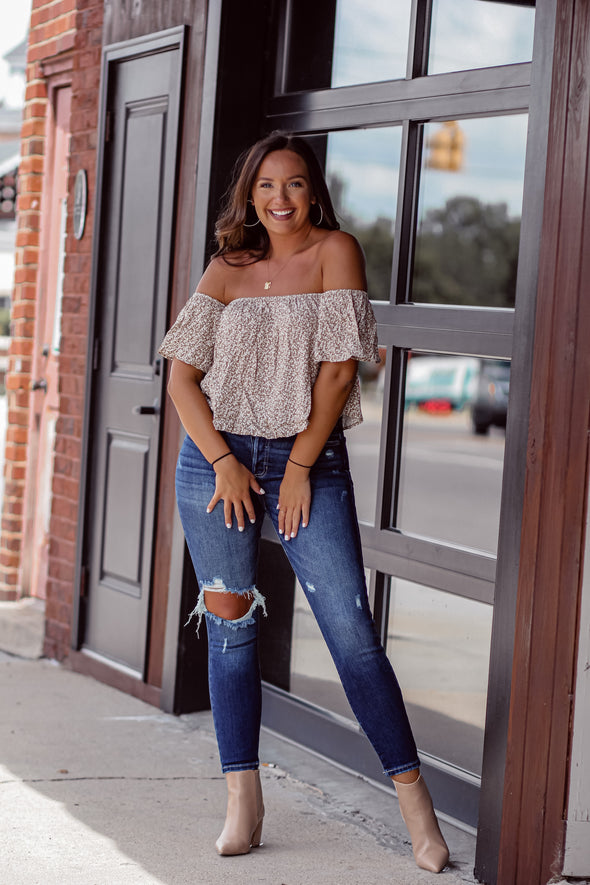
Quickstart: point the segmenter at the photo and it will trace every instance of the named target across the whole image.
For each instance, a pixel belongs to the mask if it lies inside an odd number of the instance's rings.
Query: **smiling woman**
[[[261,140],[239,161],[237,174],[217,226],[218,249],[191,298],[164,340],[159,352],[173,360],[168,389],[187,433],[178,461],[176,483],[178,507],[200,589],[194,614],[205,619],[208,633],[210,697],[223,772],[227,778],[228,802],[225,827],[215,846],[221,855],[245,854],[260,843],[264,809],[258,771],[258,746],[261,715],[261,680],[258,659],[258,624],[266,601],[255,585],[262,521],[269,517],[302,587],[330,651],[355,715],[396,787],[418,866],[439,873],[449,858],[419,766],[416,747],[396,676],[378,638],[369,605],[344,429],[361,422],[357,361],[379,361],[375,320],[367,295],[363,253],[355,237],[338,229],[327,187],[313,151],[303,139],[278,133]]]

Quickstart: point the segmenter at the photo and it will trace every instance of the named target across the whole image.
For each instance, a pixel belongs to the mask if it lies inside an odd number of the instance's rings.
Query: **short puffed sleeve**
[[[374,314],[366,292],[359,290],[333,290],[322,293],[320,297],[317,333],[314,350],[314,359],[318,361],[341,362],[351,358],[369,362],[380,362],[377,344],[377,328]]]
[[[166,335],[158,352],[168,359],[177,359],[207,373],[212,365],[216,335],[219,322],[224,306],[221,302],[207,295],[196,292],[189,300]]]

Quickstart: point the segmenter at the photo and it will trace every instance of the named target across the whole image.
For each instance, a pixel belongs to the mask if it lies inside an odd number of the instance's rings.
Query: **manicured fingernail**
[[[250,519],[250,523],[253,524],[257,523],[256,522],[256,519]]]
[[[285,533],[284,539],[286,542],[289,541],[289,534],[287,533]]]
[[[260,494],[265,494],[265,490],[261,488],[260,490]]]
[[[226,528],[230,529],[231,527],[231,523],[226,523]]]
[[[211,512],[211,509],[208,507],[207,506],[206,512],[209,513]]]
[[[279,528],[279,534],[281,535],[283,534],[283,530]]]
[[[280,505],[278,503],[276,506],[277,511],[278,510],[280,509]]]
[[[243,526],[239,526],[238,529],[239,532],[243,532],[244,531],[244,527]]]
[[[296,537],[296,533],[292,532],[290,536],[291,538],[295,538]]]
[[[303,522],[302,525],[303,528],[306,528],[308,524],[305,522]]]

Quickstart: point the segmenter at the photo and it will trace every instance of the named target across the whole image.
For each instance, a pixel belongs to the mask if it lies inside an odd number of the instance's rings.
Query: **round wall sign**
[[[74,222],[74,235],[77,240],[81,239],[84,233],[87,210],[87,177],[86,170],[80,169],[77,173],[75,180],[74,197],[74,214],[73,218]]]

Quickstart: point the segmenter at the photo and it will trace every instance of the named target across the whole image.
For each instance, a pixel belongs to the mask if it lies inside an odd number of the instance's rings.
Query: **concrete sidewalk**
[[[0,854],[0,885],[207,885],[251,882],[272,885],[414,885],[438,882],[445,885],[472,882],[474,837],[443,823],[453,862],[439,877],[416,868],[394,796],[264,730],[261,751],[266,814],[262,847],[243,857],[219,858],[213,847],[224,821],[225,785],[220,772],[210,713],[173,717],[100,683],[44,659],[0,653],[0,810],[3,836]]]

